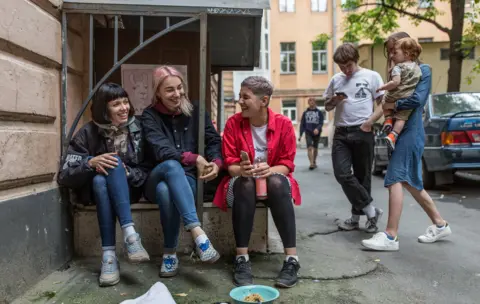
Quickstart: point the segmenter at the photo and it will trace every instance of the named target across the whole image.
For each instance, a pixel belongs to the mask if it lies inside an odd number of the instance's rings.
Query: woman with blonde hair
[[[181,73],[173,67],[163,66],[154,70],[153,75],[154,94],[151,106],[144,110],[142,120],[150,160],[156,165],[147,180],[145,192],[147,199],[159,205],[161,222],[164,235],[164,249],[163,260],[160,272],[160,277],[171,277],[177,275],[178,265],[178,259],[176,255],[176,249],[178,242],[180,218],[186,230],[190,231],[196,245],[197,253],[202,261],[212,263],[216,262],[220,258],[219,254],[213,247],[200,225],[195,206],[195,198],[197,177],[208,182],[216,178],[222,165],[221,146],[221,139],[206,112],[205,117],[205,158],[198,154],[198,108],[188,100],[186,83]]]

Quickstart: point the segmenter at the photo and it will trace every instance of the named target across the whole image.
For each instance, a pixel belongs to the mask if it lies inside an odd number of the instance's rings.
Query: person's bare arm
[[[401,81],[401,78],[398,74],[397,76],[393,76],[391,81],[390,81],[383,86],[378,89],[377,92],[382,91],[387,91],[392,90],[398,87]]]
[[[343,101],[344,97],[341,95],[339,96],[334,96],[328,99],[327,100],[325,103],[325,110],[328,112],[332,110],[337,106],[339,102]]]
[[[381,105],[383,97],[383,95],[378,97],[375,100],[376,104],[378,105],[375,110],[372,114],[368,119],[368,120],[363,123],[360,128],[365,132],[370,132],[373,125],[383,114],[383,110]]]

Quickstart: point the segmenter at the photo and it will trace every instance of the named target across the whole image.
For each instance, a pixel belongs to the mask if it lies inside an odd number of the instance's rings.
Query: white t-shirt
[[[261,127],[256,127],[252,125],[251,124],[252,136],[254,145],[255,153],[255,158],[252,163],[254,162],[256,158],[261,157],[266,161],[267,159],[267,140],[266,133],[268,125],[265,125]]]
[[[348,79],[344,73],[337,73],[331,80],[323,96],[327,99],[335,96],[335,92],[344,92],[348,97],[341,102],[337,104],[335,112],[335,126],[354,126],[363,124],[372,114],[374,107],[374,101],[379,97],[384,95],[384,91],[376,92],[379,87],[383,85],[383,80],[377,72],[365,68],[361,68]]]

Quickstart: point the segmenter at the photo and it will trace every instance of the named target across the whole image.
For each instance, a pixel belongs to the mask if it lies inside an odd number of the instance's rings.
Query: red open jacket
[[[300,190],[297,182],[293,177],[294,166],[294,161],[296,153],[296,138],[293,126],[289,118],[268,109],[267,148],[267,162],[270,167],[279,165],[283,165],[289,168],[290,172],[287,176],[290,181],[292,196],[296,205],[301,205],[301,199]],[[249,120],[241,116],[240,112],[228,119],[223,133],[222,148],[223,157],[226,168],[230,165],[241,162],[240,153],[242,150],[248,152],[250,160],[254,160],[254,145]],[[226,198],[230,176],[225,176],[221,182],[215,195],[214,204],[225,211],[227,210],[227,205]]]

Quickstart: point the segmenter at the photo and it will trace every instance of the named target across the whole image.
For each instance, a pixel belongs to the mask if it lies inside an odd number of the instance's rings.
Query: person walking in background
[[[384,84],[381,76],[376,72],[358,66],[359,54],[355,46],[349,43],[345,43],[336,49],[333,59],[342,71],[333,76],[324,94],[326,100],[325,107],[327,111],[335,110],[335,131],[332,149],[332,158],[334,173],[343,190],[352,206],[352,216],[346,220],[339,222],[339,228],[346,230],[359,229],[359,223],[360,215],[367,215],[366,232],[374,232],[378,230],[377,223],[383,213],[382,209],[373,207],[371,193],[371,170],[374,150],[374,135],[372,131],[373,123],[382,116],[382,108],[378,106],[374,113],[374,102],[380,104],[384,93],[376,91]]]
[[[315,98],[311,97],[308,100],[309,107],[305,110],[302,116],[300,128],[299,142],[301,140],[303,133],[305,133],[306,141],[308,152],[308,156],[310,163],[309,170],[317,169],[316,160],[318,153],[318,145],[322,130],[324,119],[322,112],[317,108]]]
[[[425,136],[422,114],[431,89],[431,71],[430,66],[418,62],[422,75],[413,94],[407,98],[398,100],[394,103],[387,103],[393,111],[411,110],[412,112],[402,132],[398,137],[395,150],[392,154],[383,185],[389,189],[389,213],[387,226],[384,232],[379,232],[371,238],[362,241],[363,246],[372,250],[393,251],[399,250],[398,232],[404,197],[403,187],[411,194],[427,214],[432,222],[424,234],[418,237],[418,243],[433,243],[452,234],[450,226],[441,216],[433,200],[423,188],[422,171],[422,155],[424,150]],[[410,37],[406,32],[399,32],[391,35],[384,44],[387,52],[389,69],[395,52],[395,43],[401,39]]]

